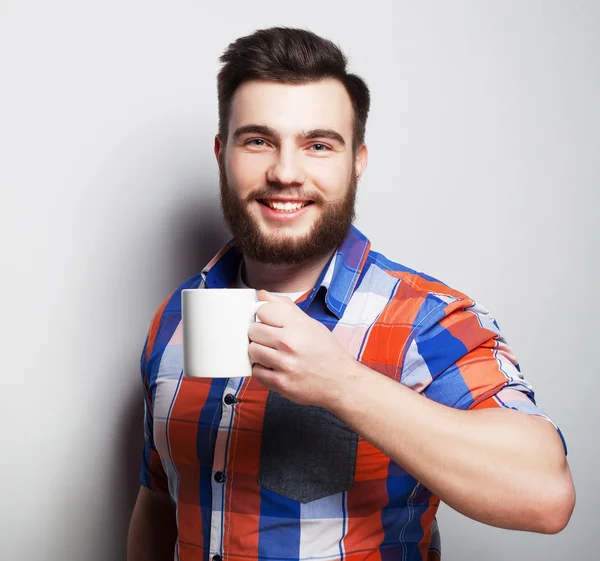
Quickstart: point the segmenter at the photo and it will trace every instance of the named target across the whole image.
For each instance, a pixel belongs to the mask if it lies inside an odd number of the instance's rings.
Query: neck
[[[246,285],[257,290],[262,289],[272,292],[292,293],[297,292],[305,292],[313,288],[323,269],[335,251],[335,249],[326,254],[306,261],[300,264],[288,265],[273,265],[261,263],[244,258],[244,265],[242,269],[242,279]]]

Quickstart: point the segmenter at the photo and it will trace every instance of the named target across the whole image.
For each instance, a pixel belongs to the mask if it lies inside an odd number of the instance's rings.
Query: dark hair
[[[354,110],[353,145],[354,151],[363,143],[370,102],[369,90],[365,82],[358,76],[346,72],[347,59],[338,46],[332,42],[306,30],[282,27],[275,27],[259,30],[250,35],[242,37],[231,43],[220,58],[223,65],[218,75],[219,134],[223,143],[227,141],[229,116],[233,96],[238,87],[243,83],[250,80],[264,80],[282,83],[303,84],[329,78],[337,79],[343,84],[352,102]]]

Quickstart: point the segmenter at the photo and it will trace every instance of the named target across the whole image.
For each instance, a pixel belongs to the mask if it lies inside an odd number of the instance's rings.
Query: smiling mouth
[[[314,201],[286,201],[267,199],[258,199],[258,202],[268,207],[273,210],[281,212],[294,212],[314,203]]]

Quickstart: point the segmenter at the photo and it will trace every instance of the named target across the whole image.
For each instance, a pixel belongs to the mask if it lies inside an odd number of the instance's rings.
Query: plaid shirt
[[[230,241],[199,274],[186,281],[163,302],[153,318],[140,362],[145,393],[145,439],[141,483],[154,491],[168,492],[177,510],[178,538],[174,559],[182,561],[326,560],[431,561],[441,558],[435,516],[440,500],[384,454],[324,409],[294,405],[249,378],[205,379],[182,377],[181,289],[234,287],[242,257]],[[295,302],[305,313],[327,326],[349,353],[366,366],[405,385],[446,406],[462,409],[507,408],[548,418],[536,407],[531,386],[522,378],[517,361],[501,335],[496,321],[483,306],[436,280],[391,261],[371,249],[369,240],[353,226],[314,286]]]

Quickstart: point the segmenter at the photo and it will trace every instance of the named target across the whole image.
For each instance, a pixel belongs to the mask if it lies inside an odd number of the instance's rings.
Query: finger
[[[248,336],[251,341],[277,350],[280,340],[280,332],[282,328],[272,326],[265,323],[257,322],[251,324],[248,330]]]
[[[261,364],[257,363],[252,366],[252,376],[260,383],[268,389],[275,389],[276,385],[276,375],[274,370],[267,368]]]
[[[277,297],[278,301],[270,301],[259,308],[256,313],[257,318],[262,322],[273,327],[284,327],[284,326],[294,322],[294,318],[303,313],[289,298]]]
[[[251,341],[248,348],[248,354],[253,363],[258,363],[268,368],[274,369],[278,367],[279,361],[279,353],[274,349]]]
[[[290,297],[276,295],[263,289],[262,289],[257,292],[257,297],[259,301],[267,301],[271,302],[284,301],[291,301]]]

